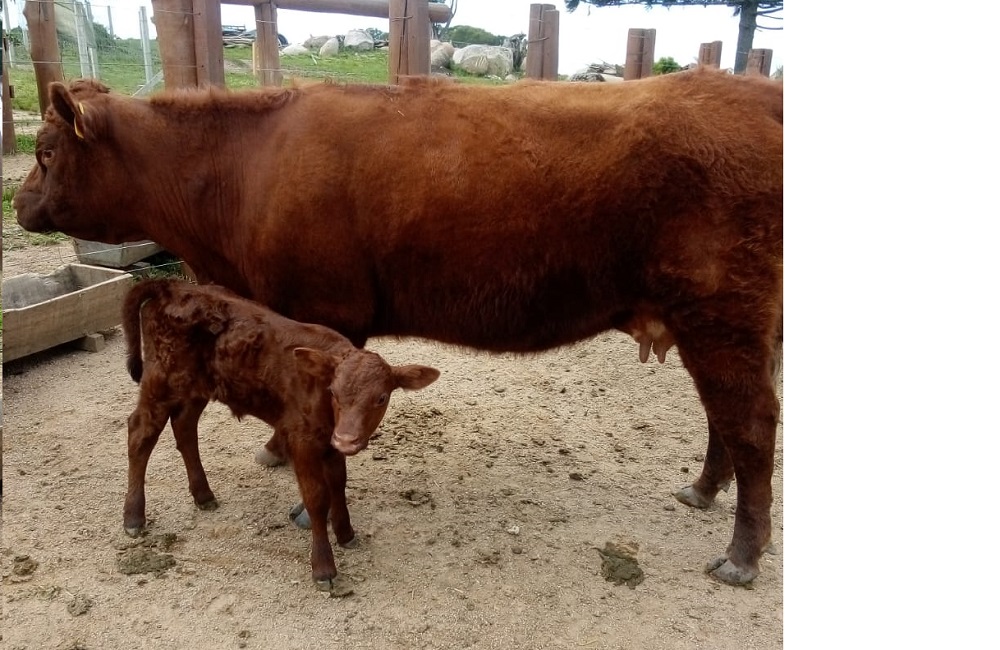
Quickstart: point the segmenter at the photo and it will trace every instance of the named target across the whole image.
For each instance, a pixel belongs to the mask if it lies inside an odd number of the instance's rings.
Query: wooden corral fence
[[[553,4],[531,4],[529,10],[529,24],[525,73],[527,77],[537,79],[556,80],[558,72],[558,53],[559,13]]]
[[[698,65],[719,68],[721,65],[722,41],[715,41],[708,43],[701,43],[698,56]]]
[[[760,75],[769,77],[771,73],[771,68],[773,51],[770,49],[751,49],[748,56],[748,60],[745,74],[750,75]]]
[[[10,64],[8,39],[5,35],[2,40],[2,90],[2,99],[2,117],[3,121],[2,154],[12,154],[16,149],[16,135],[14,129],[13,111],[11,103],[12,89],[10,82]]]
[[[624,73],[624,80],[638,79],[652,75],[652,71],[656,29],[641,29],[633,28],[628,30],[628,35]]]
[[[425,0],[152,0],[165,82],[168,88],[189,86],[224,85],[221,4],[249,5],[255,8],[257,35],[253,57],[260,85],[281,85],[277,32],[277,9],[338,13],[388,18],[390,23],[389,41],[390,83],[398,83],[400,76],[430,74],[429,45],[432,22],[447,22],[451,16],[449,8],[441,3],[430,4]]]
[[[54,3],[50,0],[26,0],[23,11],[26,21],[28,32],[31,36],[30,43],[30,52],[34,67],[40,108],[40,113],[44,115],[49,103],[48,96],[48,87],[51,82],[64,80],[57,34]]]

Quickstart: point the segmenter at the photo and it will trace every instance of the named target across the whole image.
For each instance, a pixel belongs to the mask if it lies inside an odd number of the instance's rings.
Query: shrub
[[[681,70],[682,66],[673,59],[673,57],[661,57],[653,66],[653,73],[658,75],[676,72]]]
[[[457,47],[473,44],[490,45],[502,45],[504,40],[502,36],[498,36],[479,28],[462,25],[453,27],[443,31],[441,37],[441,41],[450,41]]]

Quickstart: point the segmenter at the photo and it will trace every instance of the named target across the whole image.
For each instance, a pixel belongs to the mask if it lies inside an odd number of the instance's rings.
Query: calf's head
[[[36,141],[36,164],[25,179],[14,198],[13,204],[20,226],[31,232],[59,231],[83,239],[115,243],[146,238],[143,232],[125,216],[131,214],[127,199],[134,193],[134,162],[126,164],[113,127],[111,97],[107,87],[93,80],[80,80],[68,86],[60,82],[51,83],[49,90],[50,103]]]
[[[346,355],[301,347],[294,350],[295,359],[299,370],[318,379],[330,390],[335,420],[332,442],[334,447],[345,455],[352,455],[364,450],[387,410],[391,393],[396,389],[417,390],[426,387],[439,377],[440,372],[434,368],[418,365],[392,366],[376,353],[365,350],[351,350]]]

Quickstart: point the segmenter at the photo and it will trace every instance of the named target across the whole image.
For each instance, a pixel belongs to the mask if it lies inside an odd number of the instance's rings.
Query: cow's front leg
[[[674,494],[677,499],[686,505],[701,509],[706,509],[711,505],[719,491],[728,491],[734,472],[733,461],[715,425],[709,419],[708,426],[709,440],[702,472],[700,476],[694,483],[683,488]]]

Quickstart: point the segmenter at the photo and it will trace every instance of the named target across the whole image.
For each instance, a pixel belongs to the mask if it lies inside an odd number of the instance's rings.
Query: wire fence
[[[32,273],[47,274],[61,267],[71,264],[84,264],[121,270],[136,276],[153,274],[178,275],[182,274],[182,263],[173,255],[150,242],[138,242],[119,245],[100,245],[102,250],[88,250],[89,242],[77,242],[68,238],[61,238],[57,241],[44,241],[45,236],[41,236],[34,243],[6,248],[3,252],[2,276],[4,280],[20,275]]]
[[[163,74],[156,29],[148,6],[100,4],[84,0],[52,0],[59,53],[58,59],[65,79],[84,77],[99,79],[117,93],[141,95],[163,88]],[[79,242],[66,237],[26,233],[17,225],[10,205],[14,187],[20,184],[32,161],[10,165],[4,160],[3,278],[28,273],[45,273],[66,264],[81,263],[129,269],[132,273],[178,273],[179,262],[164,251],[150,257],[149,243],[131,243],[119,247],[102,245],[98,251],[87,242]],[[385,82],[388,78],[386,33],[374,28],[366,30],[372,38],[371,49],[344,49],[345,34],[319,38],[309,52],[280,57],[281,78],[332,78],[348,81]],[[4,0],[3,31],[8,43],[10,83],[13,90],[14,130],[18,135],[18,152],[26,154],[34,151],[34,136],[41,124],[40,105],[31,51],[31,37],[23,13],[26,0]],[[235,88],[259,85],[252,56],[257,24],[223,26],[225,85]],[[339,52],[319,54],[320,46],[333,39]],[[288,42],[279,36],[280,47]]]
[[[134,95],[146,93],[162,86],[159,49],[155,39],[150,37],[155,32],[146,7],[112,6],[92,3],[87,0],[52,0],[60,62],[65,79],[88,77],[99,79],[115,91]],[[4,0],[4,34],[8,42],[15,131],[21,136],[33,136],[40,123],[40,107],[35,72],[31,56],[31,37],[23,13],[25,0]],[[28,143],[28,137],[19,138],[18,150],[23,151]]]

